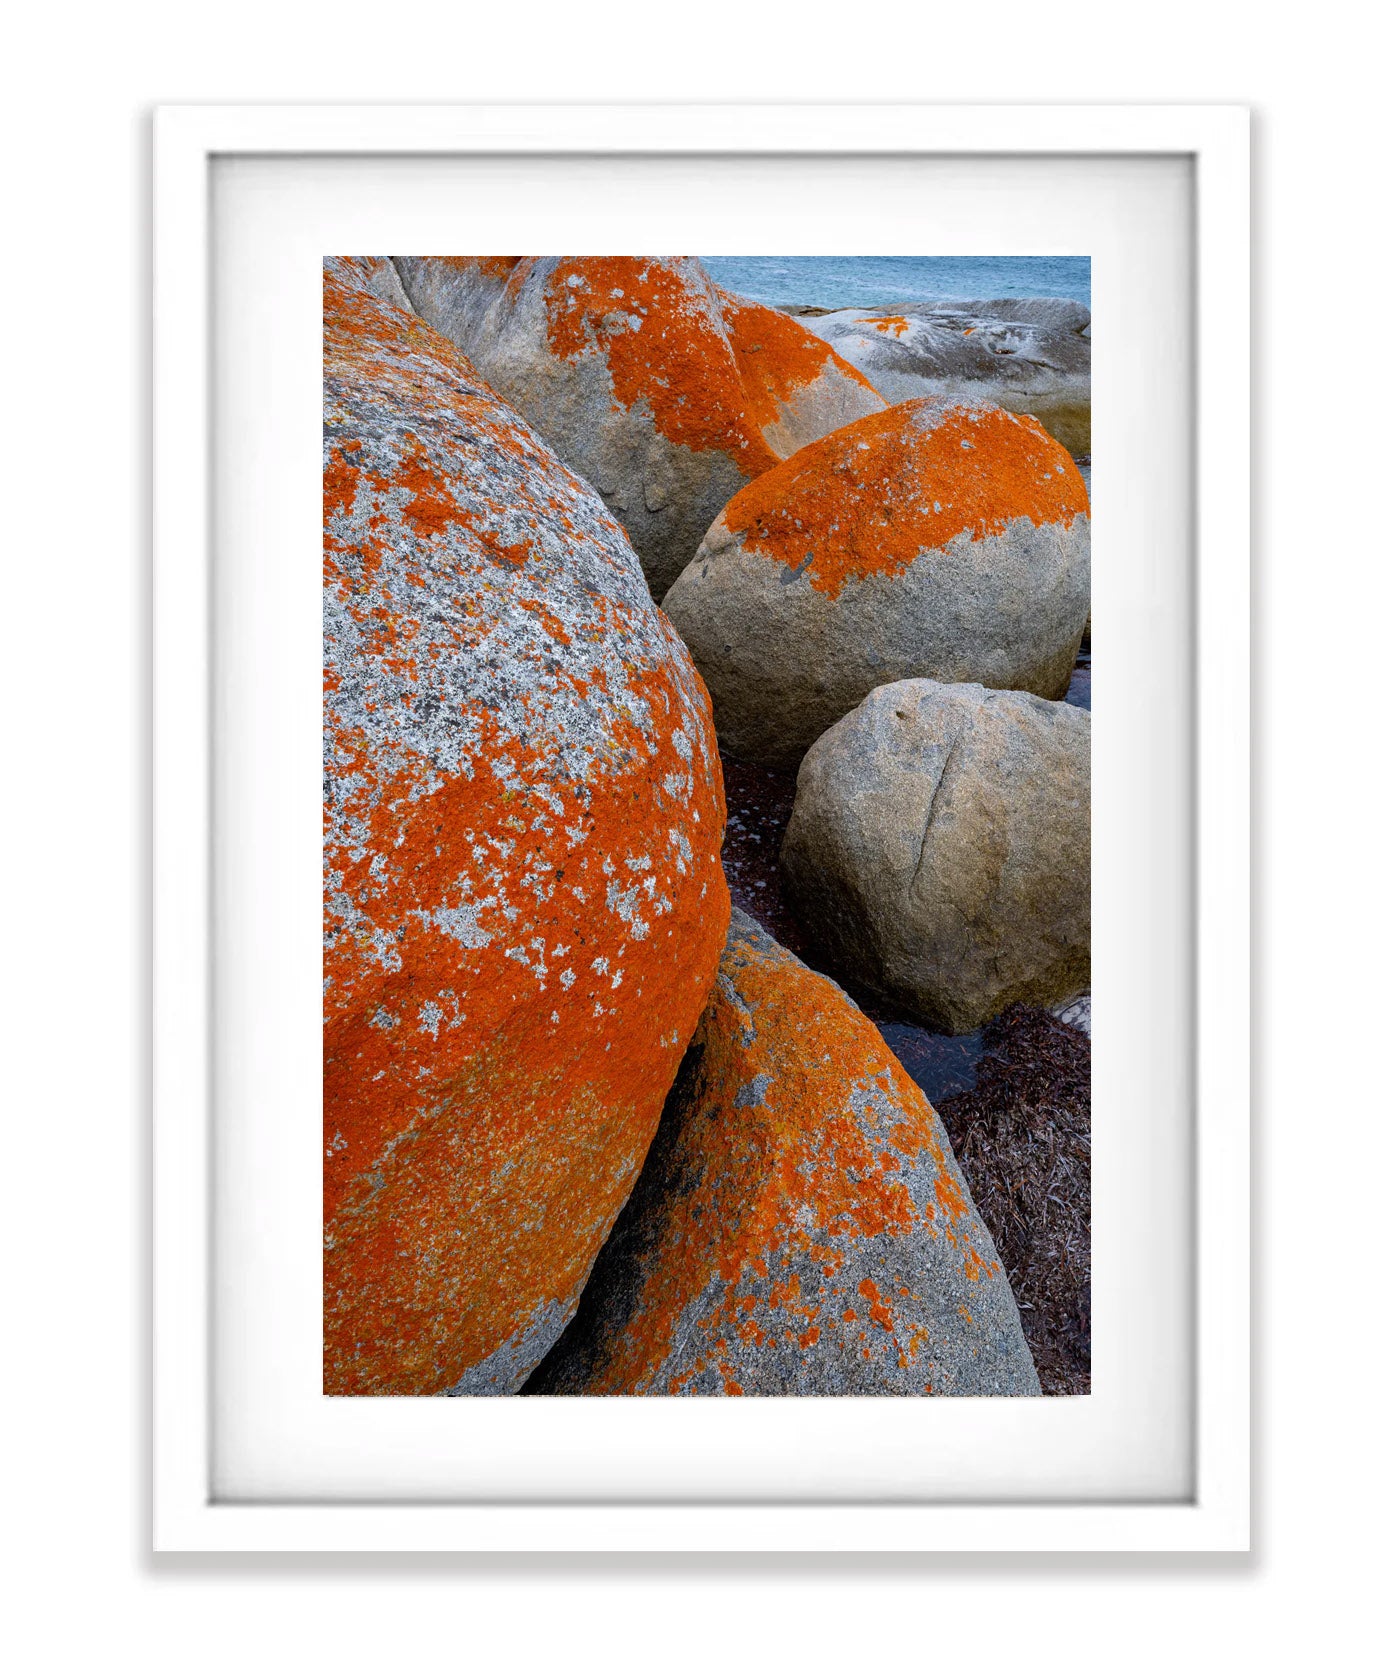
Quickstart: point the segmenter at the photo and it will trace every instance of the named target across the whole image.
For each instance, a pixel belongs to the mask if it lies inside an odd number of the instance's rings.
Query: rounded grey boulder
[[[1082,709],[1024,694],[913,679],[880,687],[815,743],[803,762],[781,859],[788,900],[813,939],[828,953],[836,973],[944,1033],[973,1031],[1015,1002],[1056,1006],[1086,991],[1090,976],[1090,719]]]
[[[1034,420],[993,408],[965,409],[924,399],[879,412],[819,439],[751,483],[726,506],[663,601],[711,691],[717,735],[729,751],[751,763],[795,767],[816,738],[881,685],[913,676],[1028,691],[1058,700],[1066,694],[1090,606],[1088,496],[1069,456]]]

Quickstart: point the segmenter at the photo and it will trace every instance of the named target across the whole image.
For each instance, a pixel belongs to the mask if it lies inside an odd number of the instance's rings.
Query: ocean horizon
[[[955,256],[702,256],[700,260],[719,286],[770,306],[810,305],[821,308],[886,307],[902,303],[1049,296],[1070,298],[1090,307],[1090,257],[1069,255],[963,255]]]

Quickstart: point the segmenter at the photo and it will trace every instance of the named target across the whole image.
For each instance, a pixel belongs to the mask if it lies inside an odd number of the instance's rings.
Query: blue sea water
[[[828,309],[846,307],[883,307],[906,302],[1046,296],[1067,297],[1090,306],[1090,258],[1086,256],[705,256],[700,259],[718,285],[771,306],[806,304]]]

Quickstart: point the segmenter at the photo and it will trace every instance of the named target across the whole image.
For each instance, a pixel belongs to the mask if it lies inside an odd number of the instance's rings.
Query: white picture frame
[[[1249,365],[1248,115],[1241,107],[571,106],[429,107],[166,107],[157,114],[155,158],[155,613],[154,1546],[173,1551],[636,1551],[1238,1551],[1249,1547]],[[217,1085],[212,949],[214,727],[210,652],[217,644],[212,579],[211,177],[219,160],[313,154],[324,157],[784,156],[1173,157],[1189,159],[1194,173],[1195,682],[1194,727],[1195,1022],[1180,1051],[1194,1056],[1195,1132],[1190,1240],[1195,1278],[1189,1496],[910,1501],[823,1498],[676,1502],[629,1498],[453,1500],[217,1497],[211,1351],[216,1301],[211,1193],[219,1167],[211,1101]]]

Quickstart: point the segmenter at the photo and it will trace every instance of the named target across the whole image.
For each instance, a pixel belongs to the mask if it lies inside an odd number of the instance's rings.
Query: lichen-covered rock
[[[694,258],[637,257],[479,258],[401,257],[394,259],[415,310],[452,340],[567,463],[598,489],[626,529],[657,600],[691,558],[706,528],[735,491],[802,445],[886,404],[866,379],[792,317],[717,289]]]
[[[1089,454],[1091,444],[1090,311],[1069,298],[1034,298],[909,304],[894,310],[847,309],[805,317],[803,323],[861,371],[891,403],[928,395],[964,403],[986,403],[1035,417],[1074,456]]]
[[[623,533],[600,503],[436,332],[375,296],[357,264],[331,261],[325,287],[325,1390],[337,1394],[513,1393],[569,1317],[589,1268],[634,1180],[714,975],[728,920],[728,897],[719,866],[724,800],[706,697],[679,639],[652,603]]]
[[[736,911],[716,985],[635,1191],[595,1267],[577,1317],[530,1382],[529,1393],[799,1395],[1035,1395],[1039,1385],[1014,1302],[986,1228],[974,1210],[937,1115],[851,1000]]]
[[[1059,700],[1067,690],[1090,606],[1088,496],[1069,456],[1034,420],[997,409],[970,409],[910,401],[867,417],[811,444],[738,493],[715,521],[695,557],[665,597],[664,607],[691,649],[713,699],[717,732],[725,748],[753,763],[794,767],[814,740],[880,684],[916,676],[1028,691]]]
[[[396,308],[413,314],[413,309],[391,258],[387,256],[351,256],[334,259],[339,273],[349,285],[356,285]]]
[[[828,955],[838,974],[947,1034],[969,1033],[1015,1002],[1056,1005],[1084,993],[1090,978],[1090,716],[1080,707],[970,685],[911,680],[881,687],[817,741],[801,764],[793,813],[784,837],[781,864],[788,901],[809,935]]]
[[[501,297],[521,258],[512,256],[395,257],[392,262],[412,308],[453,343],[468,358],[487,347],[481,335],[483,322]]]

